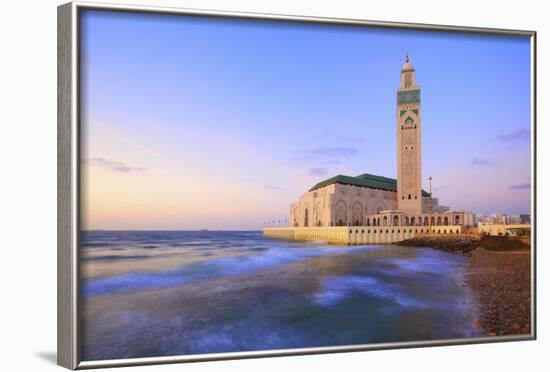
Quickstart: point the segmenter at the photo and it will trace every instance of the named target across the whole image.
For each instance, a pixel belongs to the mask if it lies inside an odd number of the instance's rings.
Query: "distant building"
[[[432,206],[430,214],[430,194],[421,188],[421,155],[422,151],[420,90],[415,81],[415,70],[407,55],[401,71],[400,87],[397,93],[396,123],[397,137],[397,179],[374,175],[366,173],[356,176],[338,175],[319,182],[302,195],[298,201],[290,206],[290,225],[297,227],[326,226],[399,226],[403,225],[424,226],[431,224],[435,226],[456,225],[473,226],[475,222],[473,214],[462,211],[451,211],[449,207],[440,206],[438,198],[431,198]]]
[[[509,222],[509,221],[506,215],[502,214],[492,214],[491,217],[490,216],[493,225],[508,224]]]
[[[515,214],[510,216],[510,223],[513,224],[529,224],[530,222],[530,215],[528,214]]]

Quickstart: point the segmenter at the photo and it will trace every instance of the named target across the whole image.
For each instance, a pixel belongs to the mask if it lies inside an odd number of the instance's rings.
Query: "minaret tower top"
[[[415,82],[415,70],[414,66],[410,62],[408,52],[406,52],[405,62],[402,68],[401,73],[401,79],[400,88],[401,90],[410,89],[417,89]]]

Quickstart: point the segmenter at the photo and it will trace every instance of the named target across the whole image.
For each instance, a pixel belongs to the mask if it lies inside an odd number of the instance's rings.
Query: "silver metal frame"
[[[58,364],[70,369],[80,369],[137,365],[222,360],[249,358],[390,349],[528,340],[536,340],[536,187],[536,31],[464,27],[332,18],[190,9],[166,7],[111,4],[74,1],[58,7],[58,217],[58,285],[57,346]],[[532,224],[531,287],[532,295],[531,318],[531,334],[526,335],[468,338],[429,341],[384,343],[333,347],[324,347],[225,353],[94,361],[80,361],[79,293],[79,239],[80,223],[79,219],[80,153],[80,93],[79,16],[82,9],[94,9],[110,11],[137,12],[264,20],[306,23],[315,23],[369,27],[502,35],[530,36],[531,42],[531,107],[532,149],[531,160],[532,186],[531,190]]]

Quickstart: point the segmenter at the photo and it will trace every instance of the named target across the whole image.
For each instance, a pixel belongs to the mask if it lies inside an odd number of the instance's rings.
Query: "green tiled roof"
[[[313,186],[309,191],[313,191],[332,184],[341,184],[378,189],[397,192],[397,183],[396,179],[364,173],[355,177],[340,175],[335,176],[320,182]],[[425,197],[429,196],[429,193],[422,189],[422,196]]]

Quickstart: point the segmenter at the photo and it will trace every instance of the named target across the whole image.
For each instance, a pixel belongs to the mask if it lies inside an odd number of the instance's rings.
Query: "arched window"
[[[408,199],[411,200],[411,194],[408,194]]]
[[[441,217],[437,217],[437,224],[439,227],[442,223]]]
[[[304,222],[304,226],[307,227],[308,227],[308,210],[306,207],[305,211]]]
[[[384,216],[383,219],[383,225],[386,226],[388,225],[388,220],[387,216]]]
[[[414,226],[416,221],[415,222],[415,217],[411,217],[411,221],[410,219],[411,223],[411,225]]]
[[[363,213],[363,207],[361,203],[356,201],[353,205],[352,210],[352,220],[354,225],[359,226],[363,224],[363,218],[364,220]]]
[[[335,220],[339,222],[338,223],[339,226],[343,226],[347,224],[348,220],[348,209],[347,204],[342,200],[340,200],[336,202],[335,207]]]
[[[399,224],[399,217],[396,215],[394,215],[393,220],[393,224],[394,226],[398,226]]]
[[[457,214],[457,216],[455,216],[455,225],[459,225],[460,223],[460,218]]]
[[[424,226],[428,226],[429,224],[429,220],[427,216],[425,217],[424,218]]]
[[[444,218],[444,225],[448,225],[449,223],[448,218],[446,215]]]
[[[366,225],[369,226],[370,226],[370,218],[368,218],[366,222]]]
[[[409,218],[407,215],[405,218],[405,225],[407,225],[408,227],[409,223]]]

